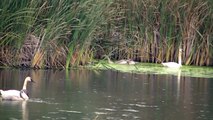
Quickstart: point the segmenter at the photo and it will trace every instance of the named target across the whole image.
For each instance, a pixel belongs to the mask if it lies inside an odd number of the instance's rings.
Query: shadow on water
[[[72,119],[74,120],[78,119],[91,120],[118,120],[122,119],[127,120],[137,120],[141,119],[146,120],[178,120],[213,119],[213,105],[212,103],[213,97],[210,92],[213,92],[213,83],[211,78],[201,78],[182,76],[183,72],[180,70],[171,70],[167,69],[171,74],[162,75],[145,73],[147,74],[124,73],[116,71],[105,70],[101,71],[91,70],[75,70],[65,71],[43,70],[7,70],[0,70],[0,89],[20,89],[23,83],[24,78],[28,75],[32,76],[36,83],[34,84],[29,84],[28,88],[31,99],[26,102],[1,101],[0,108],[0,119],[21,119],[25,120],[36,119],[63,119],[68,120]]]

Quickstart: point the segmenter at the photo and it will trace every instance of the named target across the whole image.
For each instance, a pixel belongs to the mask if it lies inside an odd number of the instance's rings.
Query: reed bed
[[[175,1],[165,0],[160,1],[154,0],[81,0],[62,0],[58,1],[52,0],[45,1],[41,0],[24,0],[18,1],[2,0],[0,7],[0,48],[0,65],[5,66],[43,68],[68,68],[72,66],[84,65],[92,63],[96,59],[103,59],[105,55],[114,60],[123,59],[131,59],[142,62],[160,63],[164,61],[177,61],[179,47],[183,49],[183,64],[188,65],[210,66],[213,65],[213,23],[213,14],[211,0],[173,0]]]

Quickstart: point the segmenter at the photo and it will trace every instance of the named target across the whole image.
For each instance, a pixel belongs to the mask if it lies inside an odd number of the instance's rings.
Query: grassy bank
[[[213,65],[213,25],[211,22],[213,21],[212,0],[180,0],[176,1],[164,0],[160,1],[154,0],[87,0],[62,0],[58,1],[52,0],[45,1],[41,0],[24,0],[18,1],[6,0],[2,0],[0,6],[0,66],[6,66],[44,68],[68,68],[72,66],[84,65],[92,62],[96,59],[103,59],[106,55],[114,60],[121,59],[132,59],[141,62],[146,62],[159,63],[163,61],[177,61],[179,47],[183,48],[183,64],[188,65],[209,66]]]

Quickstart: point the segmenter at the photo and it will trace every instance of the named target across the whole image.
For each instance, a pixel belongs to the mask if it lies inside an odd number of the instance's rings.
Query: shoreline
[[[213,78],[213,67],[205,66],[188,66],[184,65],[184,66],[178,69],[173,68],[169,68],[165,67],[160,64],[150,63],[139,63],[135,65],[128,65],[114,64],[110,64],[105,61],[106,62],[100,62],[96,64],[90,65],[81,66],[71,67],[68,69],[55,68],[41,69],[37,69],[28,67],[23,68],[19,67],[4,67],[0,66],[0,69],[7,69],[16,70],[14,69],[21,70],[57,70],[61,71],[62,70],[66,71],[75,70],[109,70],[122,72],[126,73],[141,74],[158,74],[165,75],[169,74],[172,75],[177,76],[177,73],[180,72],[182,76],[198,77],[209,78]]]

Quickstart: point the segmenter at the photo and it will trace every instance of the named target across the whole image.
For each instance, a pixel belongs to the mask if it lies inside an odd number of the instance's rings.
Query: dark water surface
[[[122,73],[114,71],[75,70],[68,71],[40,70],[10,70],[0,70],[0,89],[21,89],[25,77],[29,75],[33,78],[36,83],[28,85],[29,94],[31,98],[29,101],[22,102],[14,101],[0,101],[0,120],[213,120],[213,78],[199,78],[185,77],[181,76],[181,71],[177,72],[177,76],[171,75],[140,74]]]

